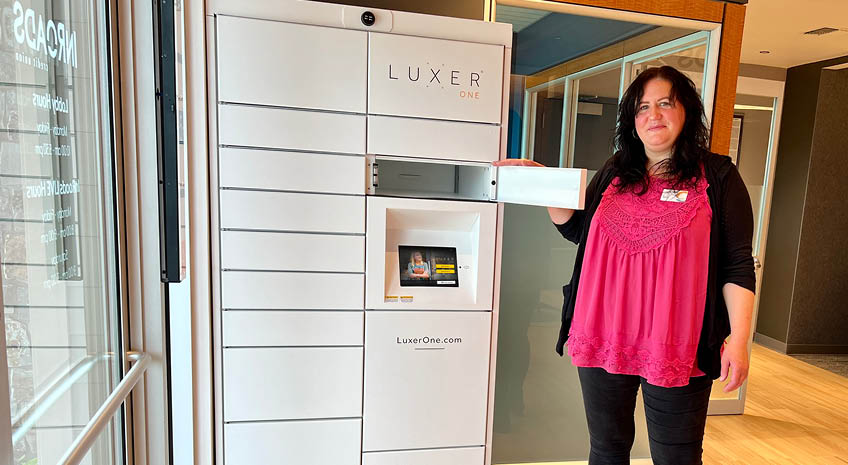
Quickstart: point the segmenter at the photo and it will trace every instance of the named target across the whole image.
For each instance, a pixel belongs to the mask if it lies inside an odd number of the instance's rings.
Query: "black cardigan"
[[[723,342],[730,333],[729,317],[722,292],[723,284],[733,283],[754,292],[756,284],[752,252],[753,216],[750,198],[742,179],[729,157],[706,152],[703,156],[704,172],[709,185],[707,193],[713,214],[711,223],[707,296],[703,325],[697,349],[697,362],[699,369],[715,380],[720,376],[720,351]],[[611,159],[595,175],[587,188],[584,210],[575,211],[569,221],[560,225],[555,225],[564,238],[579,245],[571,282],[563,287],[564,302],[562,312],[562,324],[556,348],[557,353],[562,356],[573,314],[577,292],[571,292],[578,287],[586,242],[592,218],[600,203],[602,195],[615,175]]]

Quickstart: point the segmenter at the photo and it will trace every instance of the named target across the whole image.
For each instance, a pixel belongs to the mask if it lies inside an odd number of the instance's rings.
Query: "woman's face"
[[[420,262],[423,260],[422,256],[420,252],[416,252],[413,254],[413,258],[416,263]]]
[[[649,81],[645,84],[642,99],[637,105],[637,111],[635,119],[636,132],[643,143],[647,153],[660,154],[667,154],[672,148],[683,127],[686,117],[684,107],[671,99],[671,83],[663,79],[657,78]]]

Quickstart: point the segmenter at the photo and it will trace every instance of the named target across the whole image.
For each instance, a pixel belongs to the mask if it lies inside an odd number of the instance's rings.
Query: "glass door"
[[[757,315],[762,274],[765,261],[766,242],[777,149],[777,129],[780,123],[780,111],[782,107],[783,82],[740,77],[737,86],[737,93],[734,106],[734,119],[732,129],[730,155],[737,167],[748,190],[753,209],[754,221],[753,252],[757,284],[752,330],[749,340],[749,357]],[[710,414],[743,414],[747,385],[747,380],[740,389],[729,393],[723,391],[725,383],[716,382],[713,387],[710,404]]]
[[[5,343],[0,349],[5,357],[3,388],[8,388],[8,398],[0,399],[8,408],[8,418],[1,418],[10,437],[0,438],[11,447],[11,463],[18,465],[53,464],[58,462],[122,377],[125,353],[121,319],[117,256],[115,178],[110,67],[109,14],[105,1],[46,2],[1,0],[0,9],[3,15],[0,65],[0,275]],[[85,463],[96,464],[123,463],[124,449],[123,419],[121,414],[91,448]]]

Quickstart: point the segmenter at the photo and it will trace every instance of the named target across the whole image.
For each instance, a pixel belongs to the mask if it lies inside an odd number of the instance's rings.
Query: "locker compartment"
[[[363,454],[362,465],[483,465],[485,454],[484,446],[450,449],[438,449],[407,451],[372,452]]]
[[[499,159],[501,126],[486,124],[376,116],[368,116],[367,152],[372,154],[406,156],[438,159],[492,162]]]
[[[496,212],[496,203],[466,202],[379,197],[368,197],[368,231],[366,237],[366,308],[384,310],[492,310]],[[440,266],[451,266],[455,279],[425,282],[411,282],[406,276],[413,251],[419,251],[432,268],[433,277]],[[446,258],[446,265],[435,262],[440,260],[428,255],[440,251],[454,256]]]
[[[223,397],[225,421],[282,420],[295,419],[355,417],[361,416],[362,370],[363,348],[228,348],[223,350]]]
[[[378,451],[485,445],[491,318],[491,312],[366,312],[365,351],[365,380],[363,426],[363,451]]]
[[[220,187],[262,189],[363,195],[365,190],[365,162],[362,156],[355,156],[249,149],[221,148],[219,152],[220,158]]]
[[[340,233],[365,233],[365,198],[361,196],[350,196],[298,193],[226,190],[220,190],[220,227],[226,229],[271,230],[282,231]]]
[[[487,201],[492,200],[495,190],[491,182],[494,178],[494,168],[488,163],[453,161],[385,156],[366,155],[368,195],[433,199],[443,199]]]
[[[255,464],[339,465],[360,465],[360,457],[361,419],[345,419],[340,420],[289,421],[285,422],[239,423],[226,424],[224,429],[225,453],[225,464],[230,465]]]
[[[223,269],[246,270],[328,271],[337,272],[364,272],[364,258],[365,240],[364,236],[308,234],[250,231],[221,231],[221,265]]]
[[[223,345],[227,347],[250,346],[345,346],[363,345],[364,311],[279,311],[261,310],[259,311],[223,311]]]
[[[341,310],[363,310],[364,278],[363,274],[319,273],[275,272],[223,271],[221,279],[222,308],[227,309],[262,309],[303,310],[318,309]]]
[[[228,104],[218,104],[218,118],[219,144],[227,146],[237,146],[294,150],[359,154],[365,154],[366,120],[365,115],[358,115]]]
[[[587,169],[540,167],[508,166],[494,166],[490,163],[375,155],[366,155],[367,171],[367,195],[437,199],[473,200],[579,209],[584,208]]]
[[[254,19],[217,16],[218,97],[220,101],[356,112],[365,113],[366,98],[367,32]],[[328,79],[332,79],[332,85],[327,84]]]

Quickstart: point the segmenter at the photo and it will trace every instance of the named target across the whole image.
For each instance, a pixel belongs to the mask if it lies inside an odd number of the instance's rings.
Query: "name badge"
[[[688,190],[682,190],[664,189],[661,197],[661,201],[676,202],[680,203],[685,202],[688,196]]]

